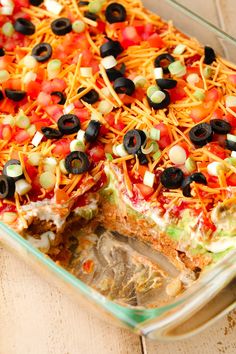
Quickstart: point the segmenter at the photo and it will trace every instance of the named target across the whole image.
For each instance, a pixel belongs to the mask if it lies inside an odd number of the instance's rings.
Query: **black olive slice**
[[[59,139],[63,137],[63,135],[59,130],[49,127],[42,127],[41,130],[44,135],[47,139]]]
[[[222,119],[212,119],[210,122],[211,127],[214,133],[221,134],[223,134],[224,135],[229,133],[231,129],[231,124],[226,121],[225,121]]]
[[[134,93],[135,89],[135,85],[133,81],[127,78],[121,77],[115,80],[113,85],[114,89],[117,93],[131,95]]]
[[[89,5],[89,1],[79,1],[78,4],[78,6],[85,6]]]
[[[84,13],[84,17],[85,17],[93,21],[97,21],[98,16],[95,14],[88,11],[85,11]]]
[[[106,73],[108,77],[109,81],[114,81],[119,78],[124,76],[122,75],[124,74],[120,73],[122,72],[114,68],[110,68],[112,69],[108,69],[107,68]]]
[[[168,91],[164,90],[162,90],[165,94],[165,98],[161,103],[157,103],[153,102],[147,95],[147,99],[149,106],[157,110],[158,109],[163,109],[169,106],[171,100]]]
[[[5,51],[3,47],[0,47],[0,57],[4,56],[5,55]]]
[[[99,121],[93,120],[92,119],[89,123],[87,128],[85,132],[85,138],[87,142],[93,142],[97,140],[99,133],[101,125]]]
[[[76,174],[81,174],[88,171],[90,166],[90,163],[88,157],[84,152],[78,151],[74,151],[65,157],[65,165],[66,169],[69,173]]]
[[[2,174],[7,177],[10,177],[14,179],[14,181],[16,181],[20,179],[24,178],[24,174],[23,173],[17,177],[12,177],[7,174],[7,167],[13,165],[21,165],[20,161],[16,159],[12,159],[5,163],[5,164],[3,168]]]
[[[62,36],[72,31],[72,26],[71,21],[67,18],[62,17],[55,20],[51,23],[51,29],[54,34],[60,36]]]
[[[141,152],[143,151],[138,151],[137,154],[139,161],[140,165],[147,165],[149,162],[146,155],[143,153]]]
[[[207,185],[207,181],[205,176],[201,173],[197,172],[185,178],[182,185],[182,191],[184,196],[187,197],[192,197],[191,192],[191,183],[194,182],[198,183],[199,184]]]
[[[204,51],[204,55],[205,55],[204,59],[204,63],[208,65],[209,65],[213,62],[215,61],[216,57],[214,50],[210,47],[209,46],[205,46]]]
[[[0,101],[4,99],[4,96],[2,91],[0,89]]]
[[[227,149],[232,151],[236,151],[236,142],[231,140],[226,139],[228,140],[225,141],[226,147]]]
[[[201,123],[191,128],[191,130],[189,132],[189,137],[192,143],[197,147],[201,147],[205,145],[209,142],[212,141],[213,133],[211,125],[207,123]]]
[[[63,134],[68,135],[73,134],[79,131],[80,129],[80,121],[76,115],[70,114],[65,114],[59,118],[58,123],[57,121],[59,131]]]
[[[16,102],[18,102],[24,99],[26,95],[26,92],[24,91],[17,90],[5,89],[5,93],[6,97]]]
[[[99,100],[99,96],[97,92],[93,89],[90,90],[90,91],[85,94],[85,95],[81,97],[82,100],[89,104],[91,104],[95,103]],[[77,92],[78,94],[84,90],[86,89],[84,87],[80,87],[82,88],[79,88]]]
[[[158,86],[162,89],[171,89],[175,87],[176,87],[177,83],[177,81],[172,79],[157,79],[156,82]]]
[[[34,24],[30,21],[24,18],[18,18],[13,24],[15,31],[25,35],[31,35],[35,33],[35,28]]]
[[[13,178],[2,175],[0,177],[0,199],[10,198],[14,196],[15,190],[15,182]]]
[[[169,64],[175,61],[175,58],[171,55],[168,53],[164,53],[160,55],[155,59],[154,64],[155,67],[162,67],[164,73],[169,73],[169,69],[168,68]],[[164,66],[162,62],[164,61],[169,63],[168,64]]]
[[[65,96],[62,92],[58,91],[55,91],[51,93],[51,96],[55,96],[59,98],[59,102],[58,100],[57,104],[64,105],[66,101],[66,97]]]
[[[143,131],[135,129],[132,129],[125,134],[123,140],[123,144],[126,151],[130,154],[136,154],[140,151],[141,147],[145,142],[146,138],[146,134]]]
[[[38,6],[44,2],[44,0],[30,0],[30,4],[33,6]]]
[[[44,62],[51,58],[52,54],[52,48],[50,44],[48,43],[38,43],[32,50],[32,56],[39,62]]]
[[[177,189],[181,187],[184,177],[184,175],[181,169],[174,167],[168,167],[170,168],[166,168],[162,173],[160,177],[160,180],[162,184],[165,188],[172,189]]]
[[[112,56],[116,57],[123,52],[123,49],[119,41],[114,41],[109,39],[109,40],[100,47],[100,54],[102,58],[112,55]]]
[[[110,23],[124,22],[126,19],[126,10],[124,6],[118,3],[111,3],[111,4],[107,6],[105,13],[106,20]]]

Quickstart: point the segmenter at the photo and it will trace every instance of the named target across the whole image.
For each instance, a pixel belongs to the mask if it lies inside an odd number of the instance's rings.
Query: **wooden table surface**
[[[32,271],[28,266],[4,249],[0,249],[0,354],[114,354],[171,354],[175,353],[184,354],[201,354],[205,353],[212,354],[236,354],[236,312],[224,318],[208,330],[191,339],[174,343],[151,342],[132,334],[128,331],[111,326],[82,310],[69,298]],[[199,0],[194,2],[190,0],[181,0],[181,2],[190,8],[197,11],[229,32],[236,36],[235,18],[236,12],[236,0]]]

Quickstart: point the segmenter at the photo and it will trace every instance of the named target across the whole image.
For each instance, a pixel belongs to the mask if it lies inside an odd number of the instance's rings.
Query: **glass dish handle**
[[[227,257],[227,261],[220,265],[222,267],[216,267],[213,280],[206,276],[203,280],[203,288],[197,291],[192,293],[188,300],[182,301],[180,299],[179,305],[170,310],[161,316],[156,320],[154,319],[140,325],[139,329],[142,334],[150,339],[171,340],[183,339],[199,332],[235,308],[236,308],[236,252],[233,252],[230,257]]]

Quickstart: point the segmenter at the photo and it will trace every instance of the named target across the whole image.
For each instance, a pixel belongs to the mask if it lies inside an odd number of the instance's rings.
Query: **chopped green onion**
[[[233,166],[236,166],[236,158],[234,157],[230,157],[225,159],[224,160],[224,161]]]
[[[193,95],[197,100],[202,101],[205,99],[205,94],[203,90],[199,89],[197,89],[193,94]]]
[[[144,76],[138,75],[140,76],[135,77],[133,80],[134,83],[136,88],[142,88],[146,85],[147,81],[147,80]]]
[[[104,96],[109,97],[110,96],[110,92],[108,88],[109,87],[104,87],[101,89],[101,93],[102,92]]]
[[[161,152],[159,149],[152,157],[154,161],[160,158],[161,154]]]
[[[226,96],[226,106],[227,108],[234,107],[236,106],[236,96]]]
[[[82,77],[86,77],[89,78],[93,76],[92,69],[91,67],[80,67],[80,73]]]
[[[151,127],[150,133],[150,135],[149,133],[151,139],[154,140],[160,140],[160,130],[153,127],[152,129]]]
[[[65,159],[61,159],[63,160],[60,160],[59,165],[60,170],[63,174],[67,175],[68,173],[68,172],[65,166]]]
[[[168,68],[171,74],[176,76],[179,77],[184,76],[186,73],[186,66],[184,65],[179,61],[176,61],[169,64]]]
[[[57,77],[60,72],[62,63],[61,62],[59,59],[54,59],[50,61],[49,62],[47,66],[48,77],[49,79],[53,79]]]
[[[17,213],[13,212],[4,212],[3,215],[3,222],[8,223],[6,224],[11,224],[16,221],[18,216]]]
[[[84,144],[85,142],[85,131],[81,129],[80,129],[77,134],[76,140],[77,140]]]
[[[30,125],[30,126],[27,130],[27,131],[31,137],[33,137],[37,130],[36,126],[34,124]]]
[[[91,120],[101,121],[102,119],[102,114],[96,110],[97,111],[92,111],[91,116]]]
[[[105,153],[106,158],[108,161],[112,161],[113,159],[112,154],[108,153]]]
[[[39,178],[39,182],[42,187],[42,188],[47,189],[52,189],[55,185],[56,181],[56,177],[55,174],[49,171],[45,171],[47,172],[42,173]]]
[[[23,173],[22,166],[17,164],[13,164],[6,167],[6,172],[7,176],[15,178],[21,176]]]
[[[28,158],[29,163],[33,166],[38,166],[40,163],[40,161],[42,157],[41,153],[37,152],[33,153],[31,153]]]
[[[103,67],[107,70],[112,68],[116,66],[117,65],[117,61],[115,57],[111,55],[110,55],[108,56],[107,56],[103,58],[102,57],[101,63]]]
[[[155,180],[155,174],[154,174],[149,171],[145,171],[145,172],[143,180],[143,184],[152,188],[154,184]]]
[[[10,75],[8,71],[6,70],[0,70],[0,83],[3,83],[7,81],[10,77]]]
[[[53,157],[47,157],[49,158],[45,158],[44,161],[44,170],[46,171],[55,172],[57,165],[57,159]]]
[[[23,65],[27,67],[29,69],[33,69],[37,66],[37,62],[35,58],[34,57],[30,55],[26,55],[22,60]]]
[[[227,140],[231,141],[236,142],[236,135],[228,134],[227,135]]]
[[[23,79],[23,81],[26,85],[27,84],[32,81],[35,81],[37,77],[37,74],[32,71],[30,71],[26,73]]]
[[[197,167],[197,165],[195,161],[190,157],[189,156],[185,162],[185,167],[188,172],[191,173],[195,171],[196,171]]]
[[[97,108],[100,113],[105,114],[109,114],[113,109],[113,105],[109,102],[105,100],[101,100],[103,101],[100,101]]]
[[[150,98],[153,103],[157,103],[158,104],[164,101],[164,100],[166,96],[164,92],[162,91],[155,91],[151,96]]]
[[[158,151],[159,150],[159,146],[157,142],[156,141],[152,141],[150,145],[154,147],[153,148],[152,152],[154,153]]]
[[[15,124],[15,121],[13,117],[10,115],[8,115],[4,117],[2,123],[6,125],[10,125],[12,128]]]
[[[124,157],[128,155],[127,151],[125,149],[123,144],[122,143],[116,146],[113,146],[113,151],[114,155],[121,157]]]
[[[12,36],[14,32],[14,28],[11,22],[6,22],[2,27],[2,32],[5,36],[10,37]]]
[[[153,85],[149,87],[148,87],[147,91],[147,95],[150,99],[151,97],[155,92],[159,90],[158,86],[154,85]]]
[[[186,45],[182,44],[178,44],[175,48],[173,52],[174,54],[179,55],[183,54],[186,48]]]
[[[191,73],[193,74],[189,74],[186,79],[186,81],[190,84],[194,86],[194,85],[200,81],[200,78],[198,74],[196,73]]]
[[[84,22],[80,20],[75,20],[77,21],[73,22],[72,27],[73,31],[77,33],[80,33],[84,31],[86,26],[85,27],[85,23]]]
[[[16,192],[20,195],[22,196],[23,195],[27,194],[32,188],[31,184],[29,183],[24,179],[19,179],[21,180],[16,181],[15,186],[16,188]]]
[[[102,5],[102,3],[98,0],[92,0],[94,1],[90,1],[88,7],[88,11],[92,13],[96,13],[95,14],[101,11]]]
[[[30,120],[23,112],[19,114],[16,119],[16,126],[23,129],[28,129],[30,126]]]
[[[151,144],[148,148],[144,147],[146,148],[142,147],[141,146],[141,150],[143,154],[147,155],[151,153],[152,151],[153,153],[153,148],[155,147]]]
[[[154,77],[157,81],[157,79],[162,79],[164,75],[163,68],[161,67],[156,67],[158,68],[154,68]]]
[[[212,70],[211,67],[208,66],[204,68],[203,71],[203,75],[206,79],[210,78],[212,74]]]
[[[84,152],[85,150],[85,145],[82,141],[75,139],[71,141],[70,146],[70,150],[71,152],[76,151],[80,151]]]

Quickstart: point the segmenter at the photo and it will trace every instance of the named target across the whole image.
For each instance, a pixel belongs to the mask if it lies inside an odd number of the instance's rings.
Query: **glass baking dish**
[[[112,323],[124,326],[136,333],[152,339],[165,340],[173,340],[185,338],[198,332],[206,327],[231,310],[236,307],[236,251],[232,252],[214,267],[208,270],[187,290],[169,304],[155,308],[144,309],[140,307],[123,306],[106,298],[54,262],[47,256],[34,247],[27,241],[4,224],[0,222],[0,239],[1,243],[35,268],[44,278],[55,282],[58,287],[62,288],[88,310],[92,309],[100,314]],[[233,61],[236,53],[236,39],[225,33],[189,10],[174,0],[163,0],[159,2],[152,0],[145,0],[144,5],[151,10],[159,14],[163,19],[168,20],[174,19],[175,26],[188,35],[195,37],[204,44],[212,46],[224,57]]]

